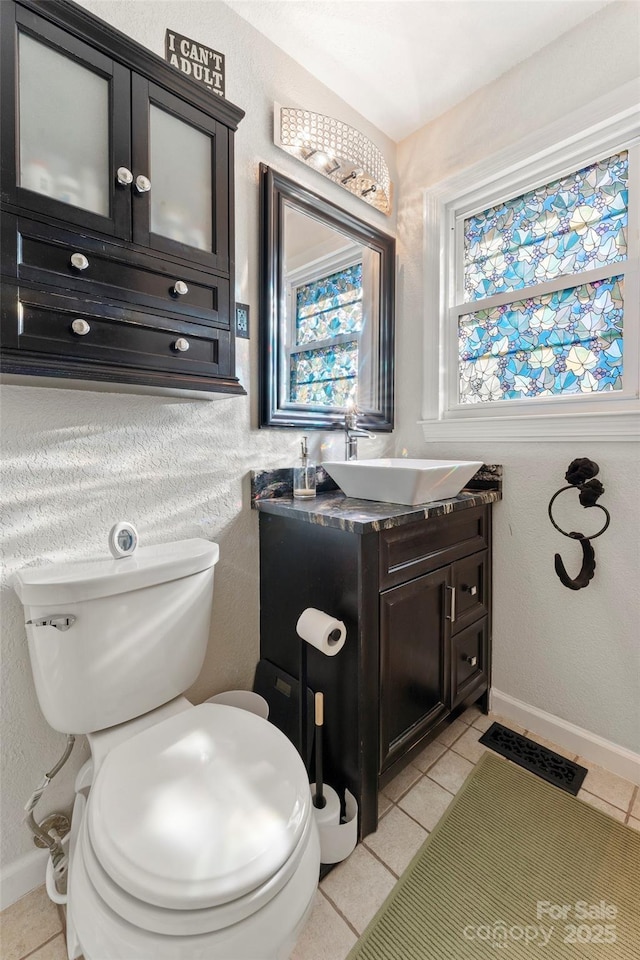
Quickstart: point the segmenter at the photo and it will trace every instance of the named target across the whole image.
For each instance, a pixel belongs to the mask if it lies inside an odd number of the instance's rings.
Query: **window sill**
[[[611,441],[640,442],[640,410],[634,410],[599,413],[565,414],[550,414],[533,416],[468,418],[431,420],[420,420],[426,442],[434,442],[487,440],[505,442],[560,442],[588,440],[602,442]]]

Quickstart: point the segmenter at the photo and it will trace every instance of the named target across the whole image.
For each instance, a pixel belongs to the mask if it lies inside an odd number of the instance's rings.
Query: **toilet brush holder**
[[[349,791],[345,789],[345,817],[341,818],[341,803],[335,789],[324,783],[323,792],[326,803],[322,808],[312,807],[318,829],[320,841],[321,863],[326,864],[334,864],[345,860],[355,849],[357,842],[358,807],[356,799]],[[312,797],[315,796],[315,784],[311,783],[310,787]]]

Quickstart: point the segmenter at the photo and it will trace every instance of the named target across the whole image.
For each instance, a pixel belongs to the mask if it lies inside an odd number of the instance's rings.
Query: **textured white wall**
[[[218,2],[86,2],[85,7],[162,56],[166,26],[226,53],[227,97],[247,111],[236,137],[236,299],[251,304],[252,340],[238,343],[238,370],[249,397],[187,402],[167,398],[35,387],[3,386],[5,587],[3,591],[2,668],[2,864],[7,865],[34,848],[21,822],[23,805],[43,774],[63,750],[64,738],[50,730],[40,713],[33,688],[20,606],[5,578],[22,565],[104,554],[108,530],[117,519],[134,521],[146,543],[201,535],[218,541],[222,554],[217,567],[212,632],[205,666],[190,695],[198,701],[226,688],[250,687],[259,650],[258,545],[257,515],[249,509],[248,471],[253,468],[291,465],[299,449],[299,433],[280,430],[257,430],[258,163],[265,162],[391,233],[395,223],[273,146],[272,105],[274,100],[337,116],[366,133],[386,155],[395,181],[395,145],[223,4]],[[49,790],[38,813],[69,806],[74,774],[87,755],[84,742]],[[311,437],[311,452],[316,456],[321,439],[340,456],[338,436]]]
[[[417,422],[421,417],[421,344],[423,323],[438,324],[438,317],[423,317],[424,268],[440,251],[422,249],[422,191],[639,76],[639,4],[614,3],[401,143],[398,154],[400,188],[398,218],[399,289],[398,368],[398,447],[412,455],[457,457],[505,464],[505,500],[495,508],[494,571],[494,685],[501,691],[636,751],[640,750],[640,657],[638,637],[640,618],[640,501],[638,497],[638,444],[606,443],[425,443]],[[546,516],[548,499],[564,482],[564,473],[571,459],[582,455],[598,461],[606,493],[601,502],[611,510],[612,526],[594,545],[598,565],[595,579],[587,589],[574,593],[561,585],[553,569],[553,554],[559,550],[573,576],[581,566],[578,548],[553,530]],[[567,516],[567,529],[595,531],[601,515],[586,516],[581,507],[563,514],[566,504],[558,502],[558,517]],[[433,358],[430,389],[437,394],[437,358]]]

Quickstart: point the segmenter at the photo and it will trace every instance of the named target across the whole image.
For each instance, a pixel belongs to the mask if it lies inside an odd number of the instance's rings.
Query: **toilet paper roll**
[[[306,608],[299,617],[296,628],[298,635],[304,640],[328,656],[334,656],[341,650],[344,645],[346,637],[346,629],[344,623],[315,608]]]

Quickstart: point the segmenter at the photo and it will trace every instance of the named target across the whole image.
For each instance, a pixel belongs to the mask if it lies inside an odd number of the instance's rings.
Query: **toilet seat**
[[[85,819],[78,840],[78,854],[81,859],[84,869],[93,888],[101,899],[117,916],[143,930],[158,934],[177,936],[192,936],[220,931],[253,915],[277,896],[296,872],[307,851],[312,838],[314,822],[313,817],[309,817],[304,833],[293,855],[267,883],[234,901],[209,908],[172,910],[156,906],[133,897],[115,884],[101,866],[92,848]]]
[[[117,913],[145,929],[179,933],[178,928],[213,930],[242,919],[273,897],[290,878],[304,852],[312,822],[310,793],[305,768],[293,745],[276,728],[248,712],[217,704],[203,704],[166,719],[115,747],[103,762],[89,796],[81,842],[83,861],[96,889]]]

